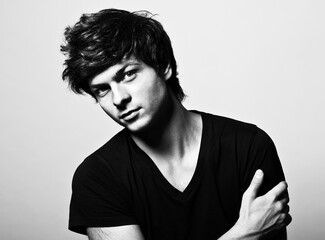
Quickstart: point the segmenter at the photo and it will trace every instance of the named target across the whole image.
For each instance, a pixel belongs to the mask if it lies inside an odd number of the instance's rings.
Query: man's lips
[[[135,108],[137,109],[133,109],[121,114],[120,117],[120,119],[126,120],[126,121],[130,120],[137,115],[139,108]]]

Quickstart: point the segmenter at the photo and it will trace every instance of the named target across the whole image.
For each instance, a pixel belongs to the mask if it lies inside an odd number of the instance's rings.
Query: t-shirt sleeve
[[[261,169],[264,173],[263,183],[258,193],[259,196],[263,195],[269,191],[281,181],[285,180],[285,178],[281,164],[277,152],[276,148],[272,140],[262,129],[256,128],[256,131],[252,139],[251,139],[247,157],[244,166],[242,166],[242,174],[243,178],[242,181],[244,185],[242,190],[244,191],[248,188],[255,173],[257,169]],[[271,239],[287,239],[286,229],[282,229],[277,233],[272,236]]]
[[[121,181],[116,170],[109,166],[109,164],[99,156],[93,156],[86,159],[77,169],[74,175],[72,183],[72,195],[70,205],[69,228],[72,231],[83,234],[86,234],[86,227],[107,227],[136,224],[136,222],[131,211],[129,194],[126,188]]]
[[[264,173],[264,177],[262,185],[259,191],[259,195],[263,195],[279,183],[285,179],[282,167],[277,152],[276,148],[271,138],[262,130],[256,127],[255,133],[250,141],[249,149],[248,154],[241,169],[242,181],[244,183],[243,188],[243,192],[247,189],[250,184],[253,177],[257,169],[261,169]]]

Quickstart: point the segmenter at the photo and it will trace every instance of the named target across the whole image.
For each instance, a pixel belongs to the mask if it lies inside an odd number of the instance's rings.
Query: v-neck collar
[[[207,132],[207,121],[205,113],[196,111],[192,111],[201,115],[202,123],[202,129],[200,145],[198,157],[195,169],[191,179],[185,189],[182,191],[179,190],[170,183],[165,177],[151,158],[135,143],[130,134],[128,134],[128,138],[136,151],[142,160],[148,165],[150,169],[152,174],[156,180],[159,185],[163,188],[165,192],[171,196],[180,200],[186,200],[191,194],[198,184],[201,176],[204,163],[206,149],[208,145]]]

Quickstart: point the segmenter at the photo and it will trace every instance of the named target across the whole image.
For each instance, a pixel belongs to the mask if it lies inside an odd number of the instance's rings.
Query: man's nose
[[[119,85],[115,85],[114,88],[112,85],[112,100],[114,105],[118,108],[124,108],[127,103],[131,100],[131,96],[128,92],[124,87]]]

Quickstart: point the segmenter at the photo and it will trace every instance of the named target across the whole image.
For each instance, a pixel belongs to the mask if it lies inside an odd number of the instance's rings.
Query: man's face
[[[121,125],[133,132],[138,132],[143,131],[154,122],[161,111],[168,96],[167,86],[166,85],[165,80],[158,76],[155,70],[142,62],[137,60],[134,58],[128,58],[102,72],[93,78],[89,83],[90,89],[94,94],[103,110],[114,120]],[[169,72],[165,76],[167,80],[170,76]]]

